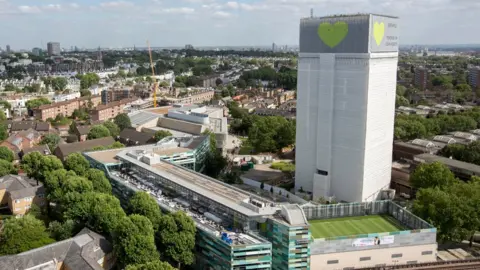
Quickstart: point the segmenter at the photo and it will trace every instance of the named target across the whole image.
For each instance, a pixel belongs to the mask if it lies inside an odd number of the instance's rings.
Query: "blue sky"
[[[127,0],[123,1],[87,0],[68,1],[64,0],[0,0],[0,47],[4,48],[8,44],[14,49],[28,49],[45,45],[49,41],[59,41],[64,49],[75,45],[81,47],[119,47],[144,46],[147,39],[155,46],[183,46],[188,43],[197,46],[228,46],[282,44],[298,44],[299,18],[308,16],[312,7],[318,16],[341,13],[369,12],[400,16],[400,43],[405,44],[451,44],[480,43],[478,33],[480,22],[480,0],[236,0]]]

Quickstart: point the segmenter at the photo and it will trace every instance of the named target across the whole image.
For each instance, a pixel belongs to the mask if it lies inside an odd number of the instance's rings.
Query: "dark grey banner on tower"
[[[317,18],[307,18],[301,20],[300,31],[300,52],[309,53],[358,53],[381,52],[389,52],[398,51],[398,27],[396,18],[365,14],[360,15],[345,15]]]

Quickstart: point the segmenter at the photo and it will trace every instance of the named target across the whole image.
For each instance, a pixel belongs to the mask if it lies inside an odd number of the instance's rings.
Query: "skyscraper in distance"
[[[58,42],[48,42],[47,45],[47,51],[49,56],[61,55],[61,50],[60,43]]]
[[[311,192],[314,198],[334,196],[337,201],[369,201],[377,199],[381,195],[381,190],[389,187],[391,176],[391,169],[398,52],[398,19],[394,17],[370,14],[357,14],[323,17],[313,17],[302,19],[300,27],[300,50],[298,64],[296,158],[296,170],[295,189]]]

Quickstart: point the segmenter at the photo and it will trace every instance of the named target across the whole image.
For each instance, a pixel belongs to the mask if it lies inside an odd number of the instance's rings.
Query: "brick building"
[[[34,203],[39,206],[44,206],[46,202],[45,195],[45,188],[41,185],[36,185],[35,181],[24,176],[12,175],[7,175],[0,178],[0,205],[6,205],[14,215],[25,215]]]
[[[418,90],[424,90],[427,88],[427,84],[428,78],[427,80],[428,74],[428,70],[422,67],[417,67],[416,69],[415,67],[414,81],[414,85],[420,89]]]
[[[92,121],[105,121],[111,119],[115,117],[119,114],[124,113],[124,109],[126,105],[133,102],[137,100],[137,98],[127,98],[129,99],[125,99],[105,104],[99,105],[94,109],[90,111],[90,116]]]
[[[129,89],[110,89],[106,90],[101,91],[101,98],[102,104],[106,104],[111,102],[118,101],[124,99],[133,97],[133,93],[134,92]]]
[[[101,102],[101,95],[94,95],[96,96],[83,97],[70,100],[41,106],[33,110],[35,117],[39,120],[45,121],[50,118],[55,119],[58,115],[62,114],[63,116],[68,117],[72,115],[75,110],[84,107],[88,107],[90,102],[92,107],[98,106]]]

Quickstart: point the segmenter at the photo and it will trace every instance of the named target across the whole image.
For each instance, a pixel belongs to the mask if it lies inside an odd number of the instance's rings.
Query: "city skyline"
[[[60,42],[63,48],[74,46],[91,48],[100,47],[143,47],[146,40],[150,40],[152,46],[161,47],[182,46],[186,44],[197,46],[265,46],[274,42],[278,44],[298,44],[298,20],[302,17],[308,17],[313,7],[315,17],[338,13],[369,12],[399,16],[402,23],[400,33],[402,37],[401,44],[474,44],[479,42],[472,33],[471,27],[480,21],[474,14],[480,10],[480,4],[470,0],[420,0],[416,1],[370,0],[326,0],[322,1],[306,0],[244,0],[240,1],[212,0],[186,0],[174,1],[170,0],[112,1],[82,1],[78,3],[62,0],[49,0],[40,2],[31,0],[0,0],[0,23],[10,26],[2,31],[0,47],[11,46],[12,50],[29,49],[36,47],[44,48],[49,41]]]

